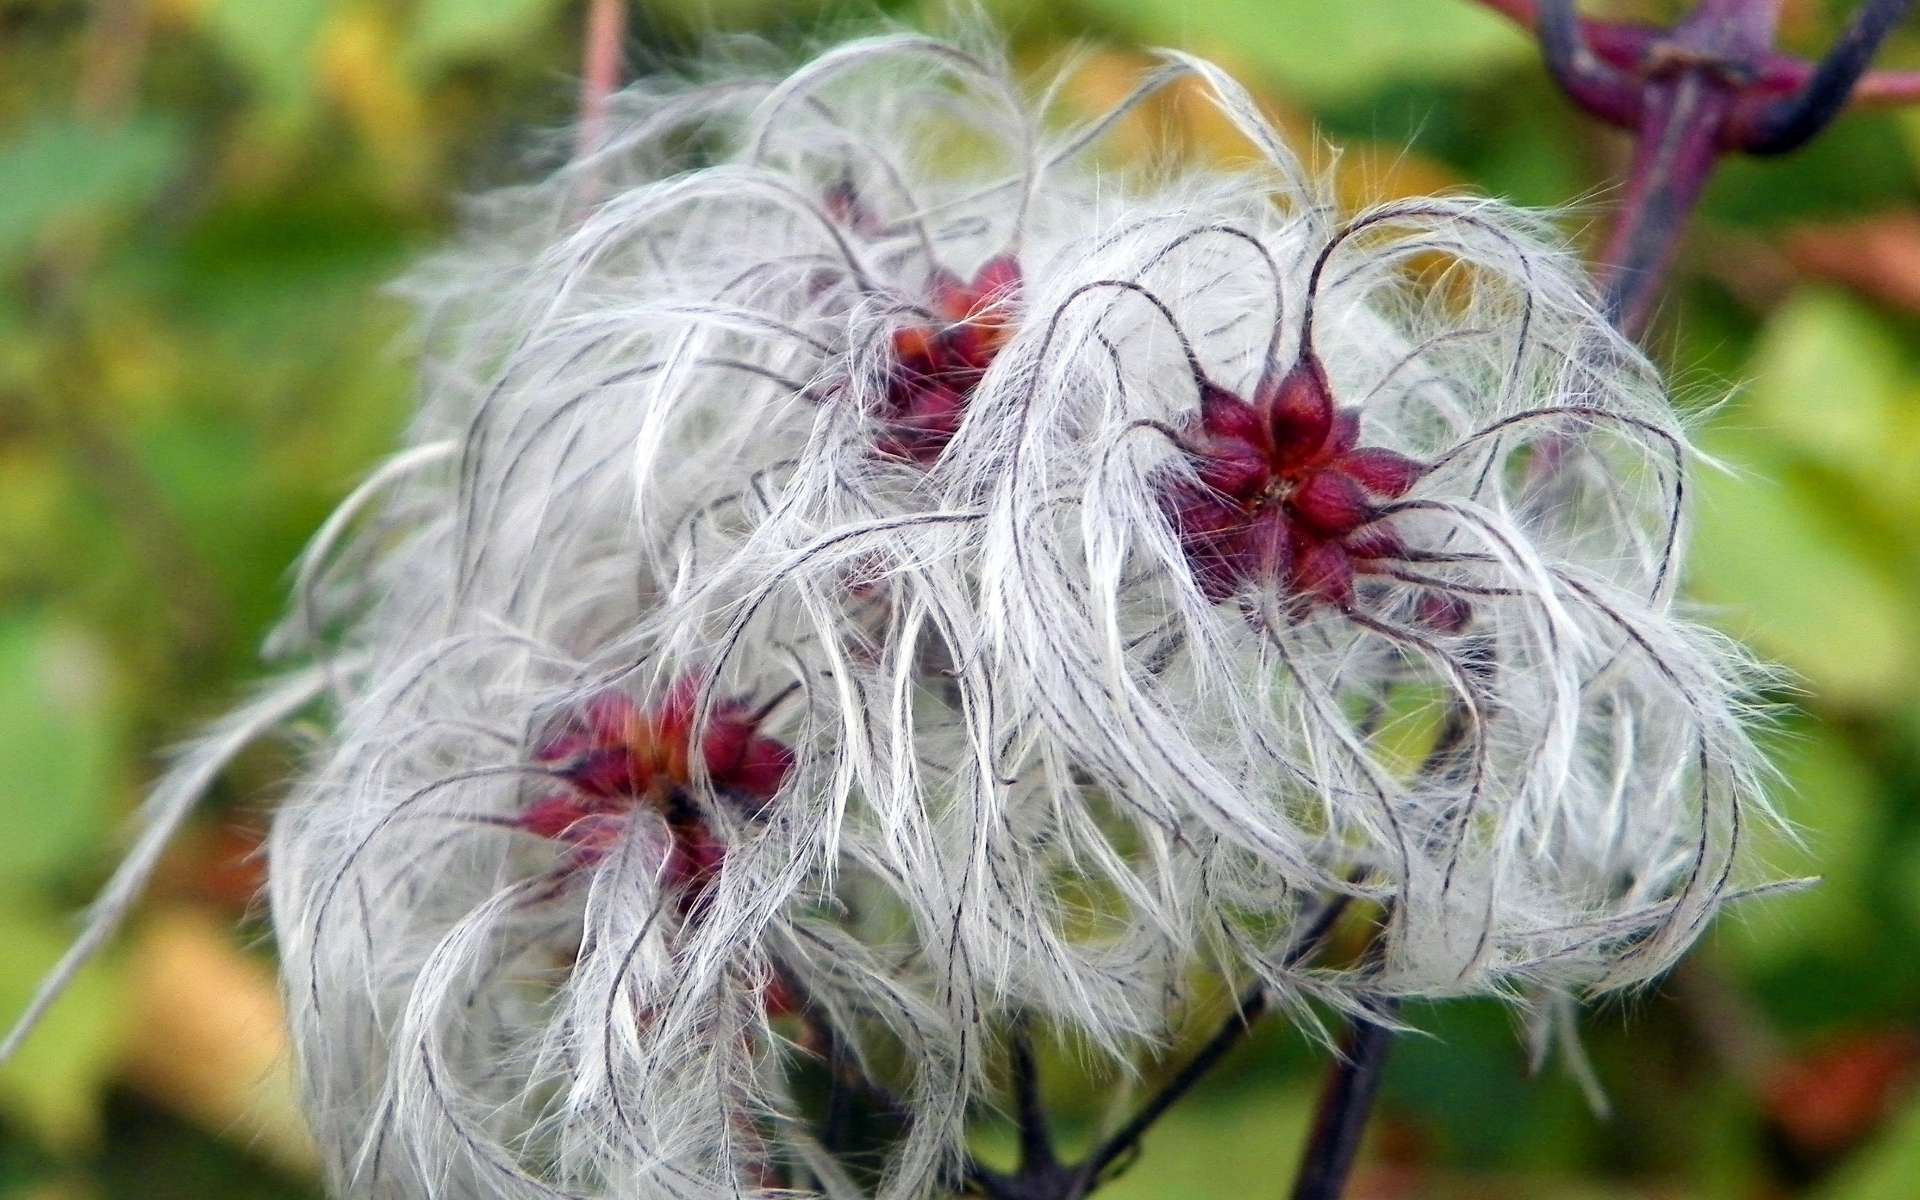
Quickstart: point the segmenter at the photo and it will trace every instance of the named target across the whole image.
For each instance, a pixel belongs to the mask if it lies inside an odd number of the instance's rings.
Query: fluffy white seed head
[[[689,1197],[791,1190],[924,1196],[951,1170],[1008,1020],[1034,1017],[1120,1064],[1166,1035],[1197,975],[1261,979],[1300,1016],[1403,996],[1506,995],[1547,1012],[1662,971],[1738,887],[1743,813],[1763,806],[1748,703],[1756,668],[1676,606],[1692,450],[1655,372],[1598,314],[1579,268],[1543,220],[1488,201],[1434,198],[1341,214],[1237,85],[1209,64],[1171,54],[1113,114],[1073,126],[1027,96],[992,50],[899,35],[845,44],[797,70],[642,84],[625,95],[607,147],[544,182],[477,201],[470,236],[410,281],[425,315],[424,400],[409,439],[315,538],[274,650],[318,664],[263,704],[267,721],[321,691],[329,729],[271,835],[271,900],[308,1102],[338,1190],[358,1197]],[[1102,158],[1104,132],[1176,81],[1216,102],[1259,154],[1247,169],[1155,174]],[[793,1098],[803,1071],[825,1072],[906,1120],[882,1170],[849,1173]],[[1360,956],[1317,958],[1312,933],[1338,905],[1374,933]]]

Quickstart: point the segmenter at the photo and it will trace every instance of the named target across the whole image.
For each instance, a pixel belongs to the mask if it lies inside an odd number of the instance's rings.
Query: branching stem
[[[1080,1200],[1117,1175],[1137,1153],[1146,1133],[1239,1044],[1268,1008],[1266,985],[1256,983],[1240,995],[1233,1011],[1194,1056],[1156,1088],[1127,1121],[1102,1140],[1085,1158],[1070,1166],[1059,1163],[1046,1130],[1044,1113],[1028,1107],[1030,1098],[1037,1097],[1037,1070],[1024,1024],[1017,1025],[1012,1047],[1013,1074],[1022,1146],[1020,1169],[1012,1173],[997,1172],[976,1161],[967,1170],[968,1187],[989,1200]],[[1282,966],[1295,967],[1313,955],[1324,943],[1349,906],[1347,897],[1337,896],[1323,901],[1305,930],[1281,958]]]
[[[1480,0],[1537,33],[1548,72],[1572,101],[1591,116],[1633,133],[1634,151],[1620,213],[1597,268],[1609,314],[1621,330],[1637,340],[1645,335],[1685,228],[1721,158],[1727,154],[1778,155],[1803,147],[1852,103],[1908,103],[1920,98],[1920,75],[1868,72],[1874,54],[1913,6],[1914,0],[1863,0],[1825,59],[1813,64],[1781,53],[1773,46],[1783,0],[1700,0],[1690,15],[1673,28],[1581,19],[1574,0]]]

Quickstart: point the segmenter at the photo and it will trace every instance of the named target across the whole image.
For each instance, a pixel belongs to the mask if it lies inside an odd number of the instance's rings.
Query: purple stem
[[[1356,1021],[1342,1047],[1341,1057],[1326,1079],[1318,1105],[1306,1156],[1291,1194],[1291,1200],[1339,1200],[1355,1162],[1373,1104],[1384,1076],[1384,1068],[1394,1034],[1386,1025],[1362,1019]],[[1391,1016],[1391,1007],[1383,1015]]]
[[[1648,37],[1630,68],[1587,47],[1573,0],[1539,0],[1536,23],[1547,68],[1568,96],[1594,117],[1634,129],[1635,148],[1619,219],[1597,266],[1610,318],[1636,341],[1644,337],[1688,221],[1722,155],[1734,150],[1761,155],[1784,153],[1807,143],[1846,106],[1878,47],[1913,6],[1913,0],[1866,0],[1830,53],[1792,94],[1779,95],[1779,56],[1773,46],[1783,0],[1702,0],[1686,20],[1666,34]]]
[[[1644,336],[1690,216],[1718,164],[1721,151],[1717,130],[1731,106],[1730,96],[1703,76],[1690,72],[1649,85],[1622,206],[1598,267],[1610,320],[1635,341]]]
[[[1639,79],[1592,52],[1585,42],[1573,0],[1542,0],[1536,19],[1544,63],[1555,82],[1587,112],[1615,124],[1629,127],[1639,122],[1644,103]]]
[[[1742,149],[1755,155],[1775,155],[1798,149],[1819,133],[1845,108],[1880,45],[1911,9],[1913,0],[1867,0],[1799,95],[1772,102],[1748,119],[1739,142]]]
[[[1624,333],[1638,341],[1645,334],[1688,221],[1727,146],[1726,135],[1742,96],[1771,48],[1779,17],[1780,0],[1702,0],[1691,15],[1651,49],[1643,69],[1640,115],[1622,209],[1598,268],[1610,317]],[[1570,0],[1559,0],[1561,7],[1571,8]]]

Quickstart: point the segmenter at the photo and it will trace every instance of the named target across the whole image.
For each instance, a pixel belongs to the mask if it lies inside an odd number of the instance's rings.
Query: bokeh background
[[[0,0],[0,1023],[10,1022],[107,871],[163,750],[244,688],[302,540],[394,438],[410,403],[406,310],[383,287],[454,224],[462,194],[519,177],[572,113],[585,5],[579,0]],[[1702,480],[1693,591],[1718,620],[1797,673],[1779,725],[1780,802],[1806,838],[1768,848],[1779,871],[1824,875],[1818,890],[1754,905],[1723,921],[1691,961],[1651,993],[1592,1015],[1587,1036],[1615,1112],[1598,1120],[1558,1067],[1533,1076],[1508,1015],[1465,1003],[1415,1012],[1426,1036],[1401,1043],[1356,1196],[1900,1200],[1920,1196],[1920,519],[1920,111],[1853,115],[1809,151],[1780,162],[1732,164],[1712,187],[1653,342],[1691,406],[1714,407],[1703,441],[1737,470]],[[0,1198],[76,1200],[316,1196],[290,1090],[253,848],[289,758],[268,746],[239,762],[168,862],[139,919],[0,1078]],[[1088,50],[1067,102],[1091,109],[1128,86],[1143,44],[1174,42],[1217,56],[1243,74],[1288,129],[1341,146],[1340,190],[1352,202],[1458,187],[1566,210],[1569,230],[1590,243],[1603,226],[1624,143],[1580,118],[1549,88],[1527,39],[1468,0],[1007,0],[997,7],[1021,60],[1039,70],[1077,44]],[[1113,1197],[1240,1198],[1284,1195],[1323,1057],[1277,1027],[1263,1031],[1154,1134]],[[828,29],[818,8],[759,0],[634,0],[631,62],[671,61],[713,29],[753,29],[798,47]],[[1121,152],[1242,153],[1197,107],[1168,103],[1126,130]],[[1785,41],[1817,52],[1850,3],[1786,0]],[[1069,1118],[1091,1119],[1101,1101],[1056,1069],[1051,1100]],[[1920,68],[1918,26],[1895,36],[1886,61]],[[1595,13],[1669,18],[1674,4],[1592,4]]]

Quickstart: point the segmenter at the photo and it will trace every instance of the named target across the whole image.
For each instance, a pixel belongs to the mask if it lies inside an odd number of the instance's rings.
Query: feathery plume
[[[360,1197],[685,1197],[789,1192],[920,1197],[953,1180],[1008,1023],[1037,1017],[1121,1065],[1169,1033],[1197,971],[1258,976],[1305,1021],[1310,1000],[1363,1011],[1394,997],[1500,993],[1561,1014],[1568,998],[1639,984],[1671,963],[1736,887],[1743,813],[1764,804],[1750,708],[1755,666],[1676,603],[1692,450],[1651,366],[1606,326],[1575,263],[1541,219],[1484,200],[1409,200],[1344,217],[1240,87],[1211,64],[1171,52],[1111,114],[1061,129],[990,48],[897,34],[843,44],[796,70],[642,83],[619,99],[598,150],[543,182],[478,201],[468,238],[411,280],[426,319],[425,396],[408,442],[315,537],[272,650],[316,662],[234,720],[161,789],[160,839],[235,740],[323,702],[330,732],[273,824],[270,902],[308,1103],[337,1191]],[[1152,95],[1182,80],[1221,108],[1259,154],[1250,169],[1156,174],[1098,160],[1103,134]],[[857,1090],[901,1130],[885,1164],[850,1167],[795,1095],[809,1069]],[[1350,962],[1308,956],[1336,897],[1376,924],[1372,951]],[[98,945],[151,867],[146,842],[82,947]]]

